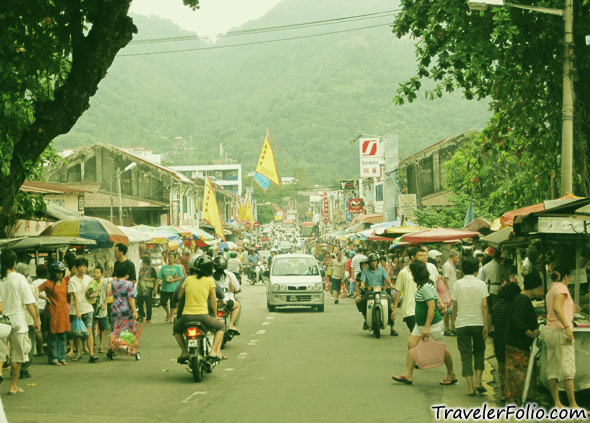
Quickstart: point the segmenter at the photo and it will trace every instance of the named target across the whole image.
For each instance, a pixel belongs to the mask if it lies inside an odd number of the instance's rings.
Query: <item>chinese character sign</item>
[[[381,177],[381,169],[380,162],[382,162],[384,157],[384,148],[382,139],[378,138],[359,138],[360,156],[360,174],[361,178],[372,177]]]

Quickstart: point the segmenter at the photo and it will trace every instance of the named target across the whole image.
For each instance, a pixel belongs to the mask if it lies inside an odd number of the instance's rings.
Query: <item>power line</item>
[[[136,45],[157,43],[202,40],[206,40],[212,38],[217,38],[255,34],[313,27],[365,20],[391,16],[395,16],[395,13],[402,9],[393,9],[393,10],[330,19],[275,26],[256,28],[241,30],[231,31],[225,34],[193,35],[187,36],[165,37],[135,40],[131,41],[130,45]]]
[[[175,53],[179,53],[196,51],[220,49],[266,44],[277,42],[310,38],[328,35],[344,33],[387,26],[392,26],[388,23],[386,24],[381,24],[348,29],[344,30],[334,31],[314,34],[290,37],[277,39],[235,44],[219,46],[205,47],[185,49],[162,51],[138,53],[120,54],[119,57],[143,56]]]

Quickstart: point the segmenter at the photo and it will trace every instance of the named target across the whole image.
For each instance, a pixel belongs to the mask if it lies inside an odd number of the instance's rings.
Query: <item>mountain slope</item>
[[[441,139],[469,129],[480,129],[489,115],[486,104],[466,101],[455,94],[436,101],[420,99],[413,104],[394,107],[392,100],[398,85],[413,74],[415,67],[412,41],[394,38],[388,26],[376,26],[392,22],[392,17],[302,29],[220,38],[213,49],[155,55],[123,56],[132,53],[208,48],[212,46],[202,41],[132,44],[120,53],[87,111],[71,132],[55,140],[57,148],[84,145],[99,141],[121,146],[141,145],[168,154],[168,160],[177,164],[207,163],[218,158],[220,142],[229,156],[242,163],[245,171],[254,169],[267,127],[276,141],[275,152],[280,173],[322,183],[358,176],[358,144],[350,142],[359,134],[398,134],[400,142],[400,156],[404,157]],[[397,2],[374,0],[359,2],[328,0],[284,0],[258,21],[247,22],[240,30],[335,18],[394,9]],[[134,18],[139,30],[138,39],[191,35],[166,21],[138,16]],[[264,41],[328,32],[349,31],[331,35],[270,43]],[[242,43],[262,43],[239,47],[219,48]],[[366,26],[376,27],[355,31],[349,30]]]

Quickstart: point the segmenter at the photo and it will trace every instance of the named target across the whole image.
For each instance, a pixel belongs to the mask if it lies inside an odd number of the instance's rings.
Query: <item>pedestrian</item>
[[[543,293],[542,281],[537,271],[524,275],[524,291],[513,299],[507,315],[505,335],[506,343],[505,386],[504,396],[506,401],[521,404],[526,375],[531,355],[530,349],[534,339],[538,337],[540,333],[536,313],[530,299],[542,297]],[[530,382],[527,399],[534,400],[535,394],[536,378],[533,377]]]
[[[492,312],[492,324],[498,336],[493,337],[494,354],[496,358],[498,366],[497,376],[500,382],[500,392],[502,401],[506,401],[505,393],[506,367],[505,369],[506,355],[506,344],[505,340],[507,316],[511,304],[513,300],[520,292],[520,288],[517,283],[509,282],[500,289],[498,296],[498,300]]]
[[[183,267],[185,271],[185,274],[188,275],[189,271],[188,267],[188,263],[191,253],[191,252],[188,248],[184,249],[182,260],[181,258],[180,263]]]
[[[411,334],[415,326],[415,302],[416,286],[411,272],[409,266],[405,266],[399,273],[395,285],[396,294],[393,301],[392,320],[395,320],[399,303],[402,296],[403,296],[401,311],[402,318]],[[408,252],[409,259],[412,263],[417,260],[421,260],[421,256],[425,254],[424,252],[416,247],[411,247]]]
[[[28,356],[31,349],[31,345],[28,335],[28,328],[25,316],[25,308],[34,321],[33,326],[36,331],[40,331],[40,324],[36,307],[36,301],[25,277],[16,272],[16,254],[10,250],[5,250],[0,257],[0,294],[1,306],[3,314],[9,317],[13,329],[8,338],[0,339],[0,362],[5,363],[10,349],[11,374],[11,383],[8,391],[8,395],[16,395],[25,391],[17,386],[20,376],[21,366],[29,360]]]
[[[137,290],[137,304],[139,312],[139,317],[146,320],[146,323],[150,323],[152,316],[152,300],[153,292],[157,278],[157,273],[155,269],[151,264],[151,258],[145,255],[142,259],[142,266],[140,269]]]
[[[575,309],[574,303],[568,289],[570,281],[570,270],[564,266],[556,266],[551,274],[552,284],[546,298],[546,307],[548,312],[547,323],[544,333],[547,352],[547,366],[546,371],[550,391],[556,408],[564,407],[559,397],[559,382],[562,381],[566,392],[570,408],[578,408],[574,393],[574,379],[576,371],[573,324]]]
[[[39,286],[40,295],[47,303],[44,314],[48,314],[49,328],[49,332],[47,356],[49,364],[58,365],[67,365],[66,356],[66,334],[70,331],[69,308],[67,297],[68,295],[68,288],[64,276],[67,270],[64,264],[58,261],[50,264],[48,270],[48,280]]]
[[[478,278],[483,281],[488,285],[488,291],[490,295],[488,297],[488,306],[489,310],[493,310],[494,303],[497,297],[498,292],[503,284],[503,271],[500,264],[501,256],[501,251],[497,249],[492,252],[490,261],[482,266],[478,275]]]
[[[456,267],[459,263],[460,257],[458,250],[451,250],[448,259],[443,266],[442,273],[443,282],[446,286],[449,292],[453,292],[454,286],[457,281],[457,271]],[[456,314],[453,314],[453,305],[452,303],[444,316],[445,336],[456,336],[455,327],[455,318]],[[479,260],[478,263],[478,272],[479,270]]]
[[[108,316],[108,300],[110,296],[110,286],[107,280],[103,279],[104,271],[100,265],[96,265],[93,271],[93,278],[97,288],[97,292],[96,299],[92,330],[95,341],[95,350],[101,353],[106,352],[103,346],[106,333],[110,330],[110,324]],[[99,333],[95,332],[98,328]],[[97,342],[96,340],[98,336],[99,340]]]
[[[37,340],[37,334],[41,334],[40,330],[36,331],[33,325],[35,320],[25,309],[25,313],[24,313],[28,329],[28,335],[31,346],[31,350],[28,361],[22,364],[20,372],[20,379],[30,378],[29,368],[32,363],[32,358],[33,352],[36,348]],[[33,285],[32,280],[29,275],[30,271],[30,266],[26,263],[21,262],[17,263],[15,271],[26,278],[31,293],[35,299],[34,306],[38,321],[40,322],[39,312],[37,304],[39,297],[39,292],[37,287]]]
[[[41,332],[37,332],[37,340],[36,344],[37,348],[36,356],[40,356],[44,354],[44,341],[47,341],[48,337],[49,320],[47,315],[44,313],[47,302],[39,296],[37,303],[41,325]],[[38,264],[36,267],[36,279],[32,283],[39,293],[39,286],[43,284],[48,278],[48,267],[44,264]]]
[[[130,330],[132,326],[131,320],[138,318],[135,299],[136,293],[132,282],[125,279],[126,273],[126,269],[122,267],[114,269],[113,278],[111,285],[111,290],[113,299],[112,306],[111,319],[113,327],[117,328],[121,331],[126,330]],[[113,354],[113,350],[109,347],[108,355]]]
[[[438,309],[438,296],[434,282],[430,280],[430,275],[424,261],[420,259],[417,259],[409,265],[414,280],[417,287],[415,298],[416,303],[415,314],[416,324],[408,341],[407,364],[405,373],[398,375],[393,375],[391,379],[406,384],[412,384],[415,362],[409,350],[417,346],[420,340],[431,338],[438,342],[444,342],[444,325],[442,317]],[[457,382],[454,371],[452,357],[448,350],[445,346],[444,358],[444,362],[447,369],[447,376],[440,382],[440,385],[451,385]]]
[[[70,318],[72,322],[76,319],[80,319],[87,328],[89,333],[86,340],[79,339],[75,339],[76,349],[77,353],[72,359],[72,361],[77,361],[81,359],[83,346],[88,348],[89,358],[89,363],[96,363],[99,359],[94,353],[94,340],[92,327],[93,327],[94,310],[93,306],[88,300],[87,291],[92,279],[87,274],[88,260],[79,256],[76,260],[76,274],[70,277],[68,288],[68,293],[72,295],[72,300],[70,304]]]
[[[487,391],[482,382],[482,373],[484,369],[485,342],[488,332],[488,308],[487,301],[488,293],[486,284],[475,277],[479,271],[479,264],[475,258],[465,257],[462,264],[462,270],[464,277],[455,283],[451,292],[451,296],[454,302],[453,316],[456,324],[457,343],[461,358],[462,366],[462,376],[466,378],[468,389],[467,396],[475,396],[476,392],[483,393]],[[475,369],[475,385],[473,379]]]
[[[118,274],[124,275],[124,279],[130,281],[134,286],[137,281],[135,265],[129,260],[128,260],[126,256],[128,249],[126,245],[122,243],[118,243],[115,247],[115,255],[116,261],[114,265],[113,274],[114,275],[116,270]]]
[[[339,297],[341,290],[342,284],[344,280],[346,261],[343,257],[342,252],[338,251],[333,258],[331,264],[332,270],[330,278],[331,288],[334,304],[339,304]]]
[[[179,281],[183,279],[185,276],[181,266],[175,264],[174,252],[169,252],[167,264],[163,265],[160,269],[155,290],[156,294],[160,291],[160,305],[166,312],[166,316],[165,321],[169,321],[172,322],[175,314],[177,300],[173,295],[174,292]],[[170,306],[167,305],[170,300]]]

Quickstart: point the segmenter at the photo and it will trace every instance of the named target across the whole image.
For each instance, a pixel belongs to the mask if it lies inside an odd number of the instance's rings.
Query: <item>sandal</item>
[[[410,385],[414,382],[411,380],[407,379],[405,375],[401,375],[397,376],[393,375],[392,378],[393,380],[407,385]]]
[[[99,353],[105,353],[106,351],[106,349],[104,348],[99,348]]]
[[[49,364],[56,366],[60,366],[63,364],[57,361],[54,362],[52,362]]]
[[[447,377],[440,382],[438,383],[441,385],[452,385],[458,382],[458,381],[455,377],[451,378]]]
[[[77,361],[81,359],[82,358],[81,355],[77,355],[75,356],[74,356],[70,359],[73,361]]]
[[[7,395],[19,395],[25,392],[24,391],[22,388],[17,388],[17,391],[15,392],[8,391]]]
[[[61,365],[65,365],[63,366],[70,364],[66,361],[61,361],[59,362]]]
[[[487,392],[487,389],[485,387],[481,386],[477,387],[476,385],[475,389],[477,392],[481,394]]]

